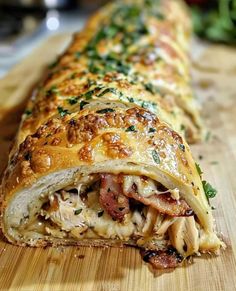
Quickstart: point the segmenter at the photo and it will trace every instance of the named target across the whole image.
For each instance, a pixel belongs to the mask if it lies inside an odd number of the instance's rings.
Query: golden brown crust
[[[25,239],[14,233],[28,214],[22,210],[18,216],[14,213],[18,206],[23,203],[18,197],[30,198],[34,208],[35,195],[41,195],[36,188],[43,187],[45,195],[58,190],[43,179],[50,179],[58,174],[84,172],[88,174],[99,173],[100,170],[116,174],[123,172],[128,175],[143,175],[161,183],[168,189],[177,188],[194,211],[208,239],[208,234],[213,234],[210,244],[212,248],[219,248],[219,242],[213,232],[213,222],[210,209],[203,190],[201,180],[187,144],[181,133],[193,141],[199,138],[201,124],[189,84],[189,67],[187,53],[187,47],[190,31],[188,18],[180,4],[175,1],[161,1],[160,8],[145,6],[143,18],[139,16],[143,9],[143,2],[127,0],[109,5],[91,19],[84,30],[75,36],[73,42],[50,71],[30,100],[17,137],[15,146],[11,152],[8,166],[4,175],[2,184],[4,199],[3,203],[4,221],[3,230],[9,241],[22,245]],[[46,244],[74,244],[66,239],[57,242],[45,235],[44,239],[34,239],[25,242],[34,246],[42,246]],[[62,188],[68,186],[62,176],[63,183],[57,182]],[[73,176],[66,180],[71,183]],[[22,205],[27,213],[27,205]],[[103,239],[98,245],[105,244]],[[89,245],[98,243],[89,241]],[[123,23],[128,18],[129,24]],[[79,246],[86,242],[78,242]]]
[[[114,112],[100,113],[95,109],[85,109],[79,112],[64,116],[51,119],[37,130],[35,134],[28,136],[20,146],[17,153],[13,155],[5,175],[4,184],[9,199],[11,191],[14,192],[25,186],[34,183],[35,179],[41,176],[57,170],[64,169],[89,163],[96,164],[96,156],[101,160],[120,159],[129,158],[137,162],[134,156],[147,163],[148,159],[153,164],[161,168],[165,168],[171,161],[168,153],[168,149],[171,144],[176,155],[177,167],[167,169],[175,176],[177,169],[182,167],[191,174],[191,170],[187,161],[189,159],[186,155],[189,151],[188,147],[179,135],[164,124],[160,122],[156,116],[143,108],[134,107],[129,109],[111,108]],[[160,162],[157,163],[153,160],[152,151],[157,151],[160,156]],[[187,181],[184,174],[182,179]],[[138,155],[141,151],[142,156]]]

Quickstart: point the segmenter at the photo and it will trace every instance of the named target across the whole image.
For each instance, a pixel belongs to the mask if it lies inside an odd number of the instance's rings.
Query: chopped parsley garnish
[[[180,130],[181,129],[183,132],[185,129],[185,125],[181,124]]]
[[[85,99],[91,99],[94,93],[94,90],[92,90],[87,92],[83,95],[87,98]]]
[[[75,79],[77,75],[77,73],[75,72],[70,75],[70,79]]]
[[[76,209],[74,212],[75,215],[79,215],[82,211],[83,209],[81,207],[80,209]]]
[[[68,99],[68,103],[71,105],[73,105],[77,103],[78,101],[78,97],[72,97]]]
[[[69,111],[67,109],[63,109],[63,107],[59,106],[57,108],[59,113],[61,117],[63,117],[68,114],[69,114]]]
[[[83,94],[83,95],[87,100],[92,98],[93,94],[94,95],[102,89],[103,89],[103,86],[98,86],[93,89]]]
[[[130,103],[134,103],[134,98],[132,97],[127,97],[127,98]]]
[[[81,52],[76,52],[75,54],[76,58],[80,58],[81,56]]]
[[[145,89],[153,94],[155,94],[156,93],[154,88],[153,84],[149,83],[145,83],[147,84],[144,84]]]
[[[144,3],[146,6],[152,7],[153,3],[153,0],[145,0]]]
[[[160,158],[158,152],[155,150],[153,150],[152,153],[153,160],[158,164],[160,164]]]
[[[89,71],[94,74],[96,74],[100,72],[102,72],[102,70],[93,63],[95,62],[90,62],[89,66],[88,67]]]
[[[143,85],[145,89],[153,94],[159,93],[157,94],[163,95],[163,94],[160,89],[161,88],[159,88],[156,86],[150,83],[143,83]]]
[[[30,109],[26,109],[24,113],[25,115],[30,116],[32,114],[32,110]]]
[[[211,132],[209,130],[206,134],[205,139],[206,142],[208,142],[211,136]]]
[[[161,13],[159,11],[155,11],[154,13],[153,11],[153,15],[160,20],[164,20],[165,18],[165,16]]]
[[[94,80],[88,79],[88,85],[89,89],[92,85],[96,85],[98,83]]]
[[[128,75],[130,71],[130,66],[121,62],[119,62],[118,61],[117,66],[116,68],[117,72],[122,73],[125,75]]]
[[[99,216],[97,217],[99,217],[103,216],[104,212],[105,211],[99,211],[97,215]]]
[[[153,102],[146,101],[142,101],[140,104],[142,108],[148,109],[152,111],[153,112],[157,111],[156,110],[157,104]]]
[[[185,145],[183,144],[179,144],[179,149],[184,152],[185,152]]]
[[[57,64],[60,62],[57,60],[48,65],[48,69],[52,69],[57,66]]]
[[[132,125],[126,129],[126,132],[137,132],[137,131],[134,125]]]
[[[103,114],[110,112],[115,112],[115,110],[111,108],[106,108],[104,109],[103,109],[96,111],[96,113]]]
[[[202,181],[203,188],[208,201],[209,203],[209,199],[215,197],[217,193],[217,190],[212,187],[207,181]],[[203,173],[199,165],[200,164],[195,163],[196,168],[200,178]]]
[[[199,164],[195,163],[196,168],[199,175],[200,177],[203,173],[201,169]]]
[[[58,92],[57,87],[58,86],[54,85],[53,86],[52,85],[50,89],[46,91],[46,96],[48,97],[52,95],[53,93],[57,93]]]
[[[88,104],[89,104],[89,103],[83,100],[80,102],[80,110],[83,110],[84,106]]]
[[[152,133],[156,132],[156,129],[154,128],[149,128],[149,131],[147,132]]]
[[[202,181],[203,188],[207,198],[210,199],[210,198],[214,198],[216,196],[217,192],[217,190],[212,187],[207,181]]]
[[[130,66],[127,63],[120,59],[120,57],[112,53],[109,54],[105,56],[103,56],[96,54],[96,57],[90,58],[89,69],[90,72],[96,74],[101,74],[105,75],[108,72],[114,72],[123,73],[124,75],[128,75],[130,70]]]
[[[108,93],[110,93],[117,94],[117,90],[114,88],[107,88],[99,94],[98,97],[101,97]]]

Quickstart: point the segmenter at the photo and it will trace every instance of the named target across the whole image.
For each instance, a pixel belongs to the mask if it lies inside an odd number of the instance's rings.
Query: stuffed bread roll
[[[184,257],[203,251],[216,251],[221,244],[214,232],[212,213],[203,190],[201,181],[187,144],[178,134],[149,111],[133,105],[102,100],[87,103],[81,111],[78,104],[74,106],[74,111],[62,117],[58,115],[50,119],[32,135],[28,136],[10,162],[3,181],[4,201],[3,231],[10,242],[21,245],[42,246],[49,244],[82,245],[125,244],[138,246],[144,249],[165,252],[171,245]]]
[[[194,142],[200,139],[202,134],[202,127],[198,109],[198,105],[194,99],[190,85],[189,62],[188,54],[191,31],[190,21],[184,6],[178,1],[120,1],[107,5],[92,17],[83,31],[75,35],[70,47],[65,52],[56,62],[52,64],[47,76],[35,92],[26,111],[27,118],[25,119],[18,138],[18,143],[22,142],[28,134],[35,132],[39,125],[58,112],[58,108],[69,109],[71,105],[83,99],[99,99],[103,96],[112,100],[119,100],[127,103],[132,102],[142,107],[150,110],[174,129],[183,135],[190,142]]]
[[[77,35],[66,53],[62,56],[31,99],[25,114],[3,178],[2,186],[3,198],[3,232],[9,241],[18,245],[40,246],[53,245],[75,245],[118,246],[129,245],[139,247],[145,260],[151,262],[155,268],[175,267],[188,257],[201,252],[216,252],[222,244],[214,231],[214,224],[210,206],[204,192],[201,179],[187,144],[176,128],[182,122],[190,128],[194,126],[194,113],[185,115],[185,109],[176,103],[174,94],[170,103],[151,82],[148,86],[143,73],[132,61],[123,63],[123,54],[134,45],[134,50],[151,31],[154,39],[160,23],[168,31],[173,15],[158,17],[150,12],[162,13],[166,12],[166,7],[179,9],[175,1],[168,5],[163,2],[157,11],[151,7],[155,1],[145,1],[145,10],[135,2],[114,3],[98,13],[89,23],[85,31]],[[116,37],[126,36],[126,29],[134,34],[138,32],[138,36],[129,41],[125,51],[111,52],[115,46]],[[120,28],[123,14],[130,13],[129,26]],[[112,21],[114,27],[107,37],[106,26]],[[149,83],[156,78],[152,73],[151,67],[150,72]],[[148,29],[144,36],[139,34],[144,30],[143,25]],[[163,75],[159,77],[165,79],[164,70],[160,65]],[[95,23],[102,29],[95,30]],[[121,13],[115,13],[116,9],[120,9]],[[143,105],[152,103],[153,107]],[[175,46],[182,41],[176,40]],[[171,108],[177,113],[172,115]],[[183,56],[186,49],[183,45]],[[176,67],[180,66],[176,59]]]

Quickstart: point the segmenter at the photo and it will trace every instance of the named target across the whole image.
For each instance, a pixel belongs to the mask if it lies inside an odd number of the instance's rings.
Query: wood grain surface
[[[16,247],[9,244],[0,236],[0,290],[75,290],[92,291],[107,290],[111,291],[128,290],[136,291],[157,290],[188,290],[207,291],[236,290],[236,49],[219,46],[212,46],[206,47],[194,42],[194,51],[199,47],[198,53],[194,55],[193,68],[194,87],[203,104],[203,114],[205,123],[209,130],[207,141],[191,147],[195,157],[201,164],[204,171],[204,178],[210,181],[218,190],[218,196],[211,202],[216,208],[214,213],[218,230],[227,245],[226,250],[222,251],[220,256],[205,255],[195,259],[191,265],[173,270],[151,273],[147,265],[143,263],[137,250],[130,248],[121,249],[113,248],[84,248],[80,247],[54,248],[41,249]],[[0,173],[6,164],[8,149],[15,133],[26,101],[34,85],[40,77],[45,67],[61,50],[71,37],[63,35],[49,39],[26,59],[9,73],[4,79],[0,80]]]

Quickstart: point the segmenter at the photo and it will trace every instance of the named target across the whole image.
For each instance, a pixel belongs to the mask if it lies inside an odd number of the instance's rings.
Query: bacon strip
[[[119,221],[123,221],[124,215],[128,213],[130,209],[129,206],[129,199],[127,198],[132,198],[146,205],[151,206],[156,209],[161,213],[166,214],[173,217],[186,216],[190,216],[194,215],[194,212],[186,202],[186,201],[182,199],[176,200],[171,197],[171,193],[156,194],[152,194],[147,197],[143,197],[142,194],[137,192],[137,188],[135,184],[127,191],[123,190],[122,187],[123,180],[121,175],[103,174],[101,175],[100,196],[100,201],[101,205],[112,218]]]
[[[110,174],[102,174],[101,176],[100,195],[99,199],[100,203],[103,208],[112,218],[116,220],[121,221],[124,219],[125,214],[126,214],[130,211],[129,204],[129,200],[123,193],[122,189],[122,185],[119,180],[119,176]]]
[[[161,213],[166,214],[173,217],[184,216],[192,216],[194,213],[192,209],[190,207],[186,202],[186,201],[182,199],[176,200],[172,198],[170,193],[160,194],[153,194],[148,197],[144,197],[140,194],[136,192],[135,191],[135,187],[134,186],[132,190],[131,188],[129,192],[124,192],[124,193],[127,197],[132,198],[144,204],[145,205],[149,205],[156,209]]]
[[[144,261],[150,263],[153,268],[155,269],[159,269],[174,268],[178,266],[182,263],[183,259],[183,257],[173,248],[171,247],[166,250],[147,250],[141,249],[140,252],[142,257]]]

